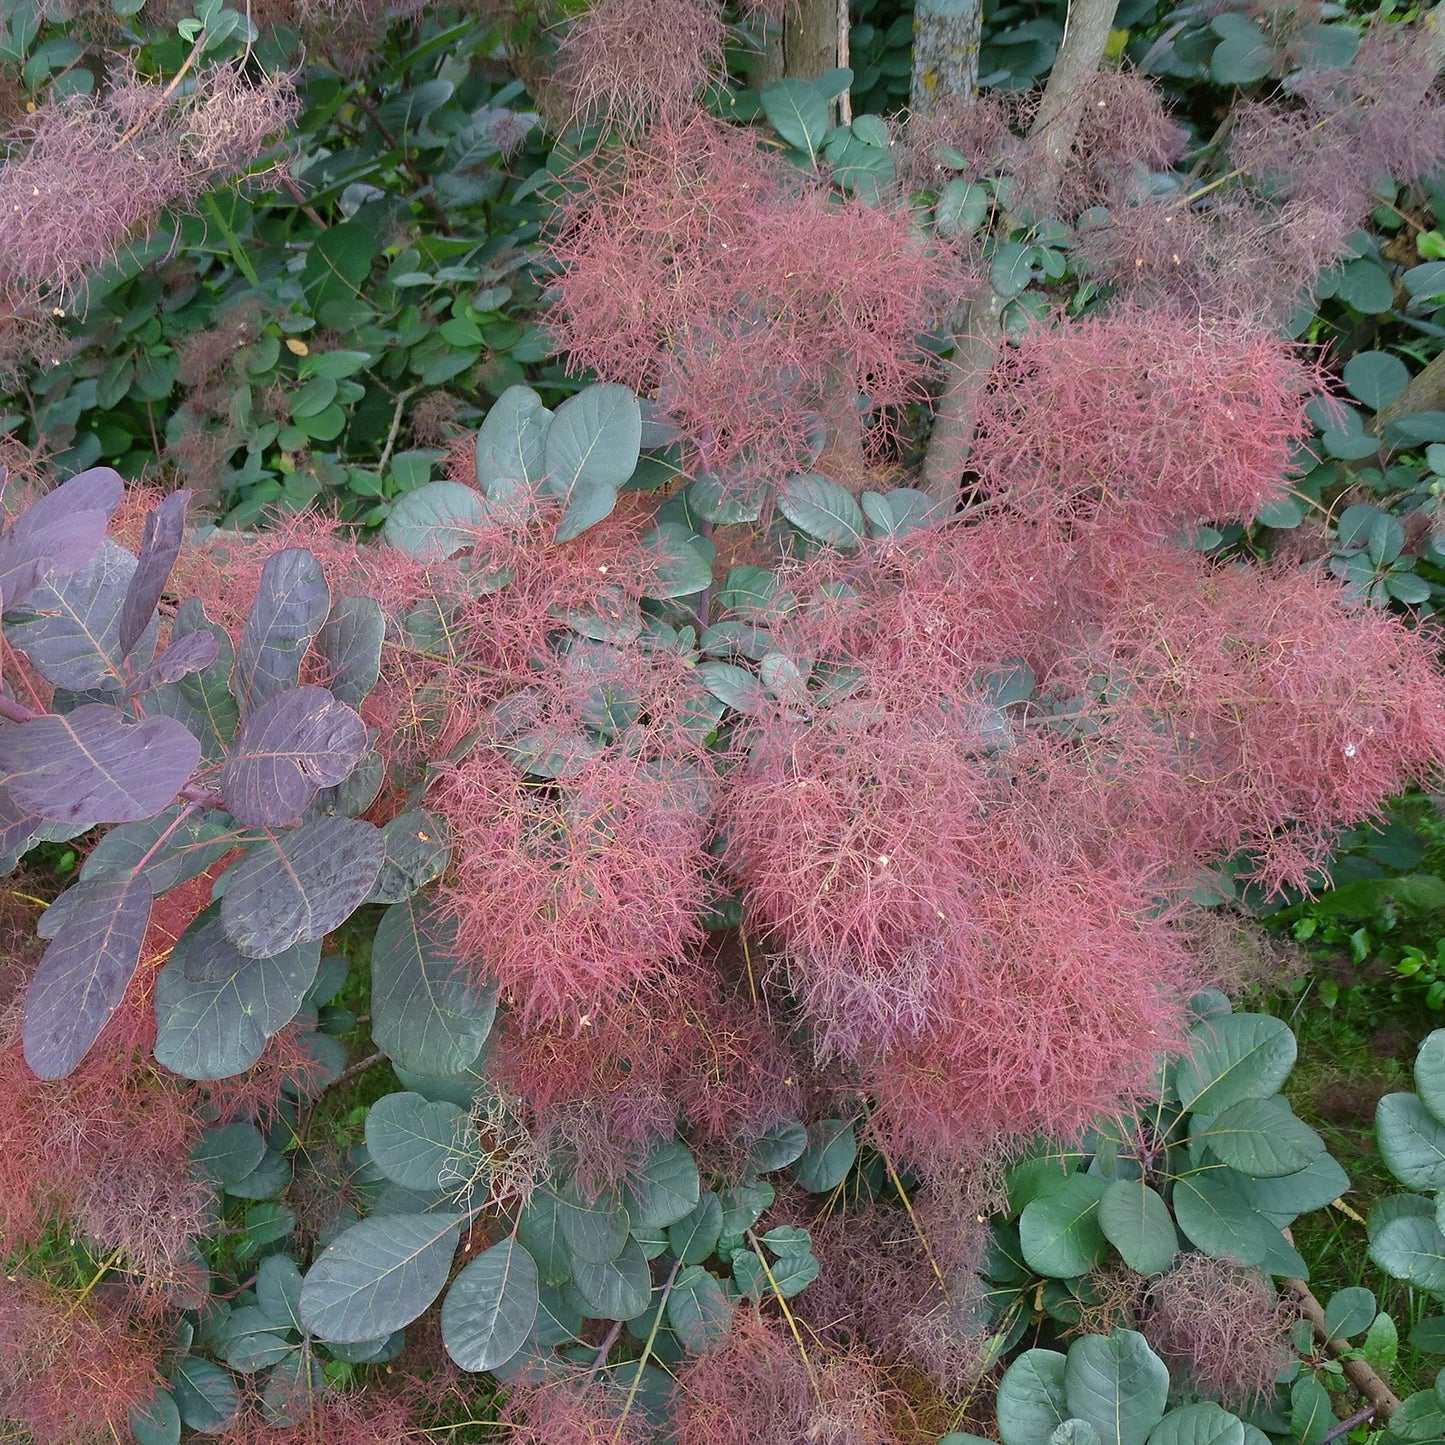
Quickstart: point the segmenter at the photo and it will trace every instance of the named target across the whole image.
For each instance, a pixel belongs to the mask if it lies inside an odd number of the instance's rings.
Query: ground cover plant
[[[1349,1210],[1350,1176],[1290,1101],[1296,1034],[1256,1006],[1284,971],[1257,918],[1305,945],[1351,918],[1434,912],[1441,885],[1409,825],[1445,758],[1445,681],[1431,619],[1440,585],[1433,179],[1445,155],[1441,38],[1430,16],[1076,3],[1069,17],[919,0],[912,16],[860,5],[855,74],[836,5],[584,4],[163,6],[15,6],[0,53],[15,119],[0,179],[7,431],[0,556],[0,853],[8,867],[0,1024],[0,1421],[29,1441],[530,1439],[1090,1445],[1440,1438],[1439,1322],[1410,1319],[1408,1384],[1391,1299],[1360,1282],[1311,1290],[1311,1215]],[[1377,1202],[1354,1248],[1389,1280],[1441,1294],[1439,1032],[1376,1122],[1382,1165],[1408,1190]],[[1408,943],[1401,981],[1432,957]]]

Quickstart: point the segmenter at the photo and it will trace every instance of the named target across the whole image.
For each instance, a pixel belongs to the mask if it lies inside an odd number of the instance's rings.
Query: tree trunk
[[[813,81],[838,66],[838,9],[840,0],[794,0],[786,12],[783,35],[783,76]]]
[[[945,369],[944,386],[934,410],[933,432],[924,459],[921,488],[951,512],[957,505],[961,475],[971,448],[977,401],[986,383],[1001,340],[1000,320],[1006,303],[986,281],[954,326],[954,361]],[[1119,0],[1071,0],[1065,32],[1029,137],[1061,161],[1070,153],[1080,119],[1081,92],[1102,61]]]
[[[976,94],[982,17],[981,0],[917,0],[914,19],[913,60],[910,88],[910,116],[914,119],[925,118],[950,103],[966,106],[972,104]]]

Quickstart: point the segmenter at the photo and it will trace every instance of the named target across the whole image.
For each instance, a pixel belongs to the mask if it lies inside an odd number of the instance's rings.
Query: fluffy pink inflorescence
[[[0,167],[0,286],[21,294],[40,287],[62,301],[73,293],[88,269],[108,260],[138,229],[150,225],[166,206],[188,202],[213,181],[231,175],[252,160],[296,112],[292,86],[281,81],[252,84],[231,67],[220,66],[202,73],[190,93],[167,92],[159,85],[126,78],[101,98],[78,95],[47,103],[26,119],[15,154]]]
[[[1429,633],[1407,629],[1385,612],[1352,604],[1339,585],[1320,571],[1215,566],[1178,549],[1161,550],[1110,566],[1096,558],[1097,581],[1112,573],[1112,589],[1096,614],[1096,631],[1058,671],[1059,684],[1110,689],[1089,705],[1101,729],[1084,751],[1102,785],[1097,794],[1104,829],[1157,847],[1156,862],[1179,877],[1189,865],[1249,849],[1256,859],[1256,876],[1265,887],[1308,887],[1341,831],[1374,815],[1388,796],[1445,764],[1445,690]]]
[[[570,27],[562,43],[556,79],[571,96],[574,123],[599,118],[616,128],[632,130],[658,117],[672,117],[688,109],[699,92],[722,69],[725,28],[717,0],[596,0]]]
[[[810,1351],[807,1361],[782,1329],[745,1307],[736,1310],[730,1335],[719,1348],[690,1362],[679,1374],[676,1417],[678,1445],[880,1445],[894,1445],[896,1437],[889,1421],[890,1394],[876,1366],[859,1356]]]
[[[1273,1391],[1279,1373],[1289,1361],[1288,1337],[1290,1320],[1269,1278],[1257,1269],[1242,1269],[1195,1252],[1182,1255],[1175,1267],[1152,1283],[1144,1299],[1139,1327],[1147,1340],[1189,1389],[1220,1399],[1230,1409],[1248,1410]]]
[[[119,1440],[129,1436],[128,1415],[132,1408],[145,1406],[163,1384],[159,1370],[169,1329],[142,1321],[134,1308],[135,1301],[120,1288],[103,1286],[82,1301],[41,1281],[15,1272],[0,1278],[0,1435],[11,1438],[7,1425],[35,1445],[90,1445],[98,1439]]]
[[[602,150],[577,163],[551,230],[548,246],[559,270],[550,322],[571,366],[657,397],[681,426],[690,466],[718,473],[737,470],[744,479],[773,479],[811,463],[808,434],[833,397],[863,392],[877,409],[916,399],[924,368],[915,337],[928,324],[930,300],[942,272],[917,241],[906,208],[831,200],[783,160],[762,152],[747,133],[696,113],[670,118],[620,150]]]
[[[866,1085],[877,1106],[870,1127],[891,1157],[937,1171],[995,1142],[1021,1141],[1034,1134],[1072,1138],[1096,1116],[1147,1090],[1161,1056],[1178,1044],[1188,1020],[1182,1003],[1194,981],[1189,957],[1167,924],[1146,917],[1140,893],[1081,861],[1042,856],[1028,863],[1028,873],[981,895],[971,917],[980,942],[957,959],[948,1017],[914,1046],[882,1054],[865,1064]]]
[[[1303,104],[1290,111],[1277,104],[1256,103],[1243,107],[1230,136],[1230,159],[1253,177],[1289,195],[1344,208],[1360,218],[1372,205],[1371,188],[1386,181],[1412,183],[1425,179],[1445,158],[1445,107],[1437,84],[1440,65],[1438,40],[1422,26],[1376,25],[1366,36],[1349,67],[1304,72],[1291,83],[1292,93]]]
[[[1304,413],[1311,375],[1286,346],[1264,334],[1164,313],[1125,310],[1035,331],[1000,362],[997,385],[979,402],[977,434],[970,462],[990,492],[1025,517],[1119,529],[1127,535],[1165,536],[1205,521],[1250,521],[1263,504],[1284,494],[1293,446],[1310,431]]]
[[[594,1192],[618,1184],[643,1163],[652,1145],[685,1121],[691,1143],[723,1174],[738,1166],[749,1148],[768,1128],[799,1111],[801,1095],[798,1065],[762,1011],[727,993],[705,968],[677,973],[568,1028],[539,1026],[505,1029],[496,1045],[491,1067],[499,1089],[525,1106],[528,1127],[551,1162]]]

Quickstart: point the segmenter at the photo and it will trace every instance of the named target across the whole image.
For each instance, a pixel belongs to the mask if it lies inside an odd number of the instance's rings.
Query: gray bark
[[[838,0],[795,0],[786,13],[783,34],[783,74],[787,77],[813,81],[838,65]]]
[[[986,282],[954,327],[954,355],[945,372],[944,386],[934,411],[933,430],[924,460],[921,489],[950,510],[956,505],[961,474],[971,448],[978,398],[987,382],[1001,340],[1000,321],[1006,302]],[[1103,57],[1119,0],[1072,0],[1065,33],[1029,135],[1059,161],[1069,155],[1080,119],[1079,100],[1084,86],[1096,72]]]
[[[949,103],[969,105],[976,96],[982,16],[981,0],[917,0],[914,19],[913,60],[910,86],[910,115],[914,119],[930,115]]]

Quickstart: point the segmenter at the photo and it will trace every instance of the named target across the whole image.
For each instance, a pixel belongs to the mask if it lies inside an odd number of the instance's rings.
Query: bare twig
[[[367,1070],[383,1060],[386,1056],[380,1050],[365,1057],[344,1069],[328,1087],[336,1087],[363,1073]]]

